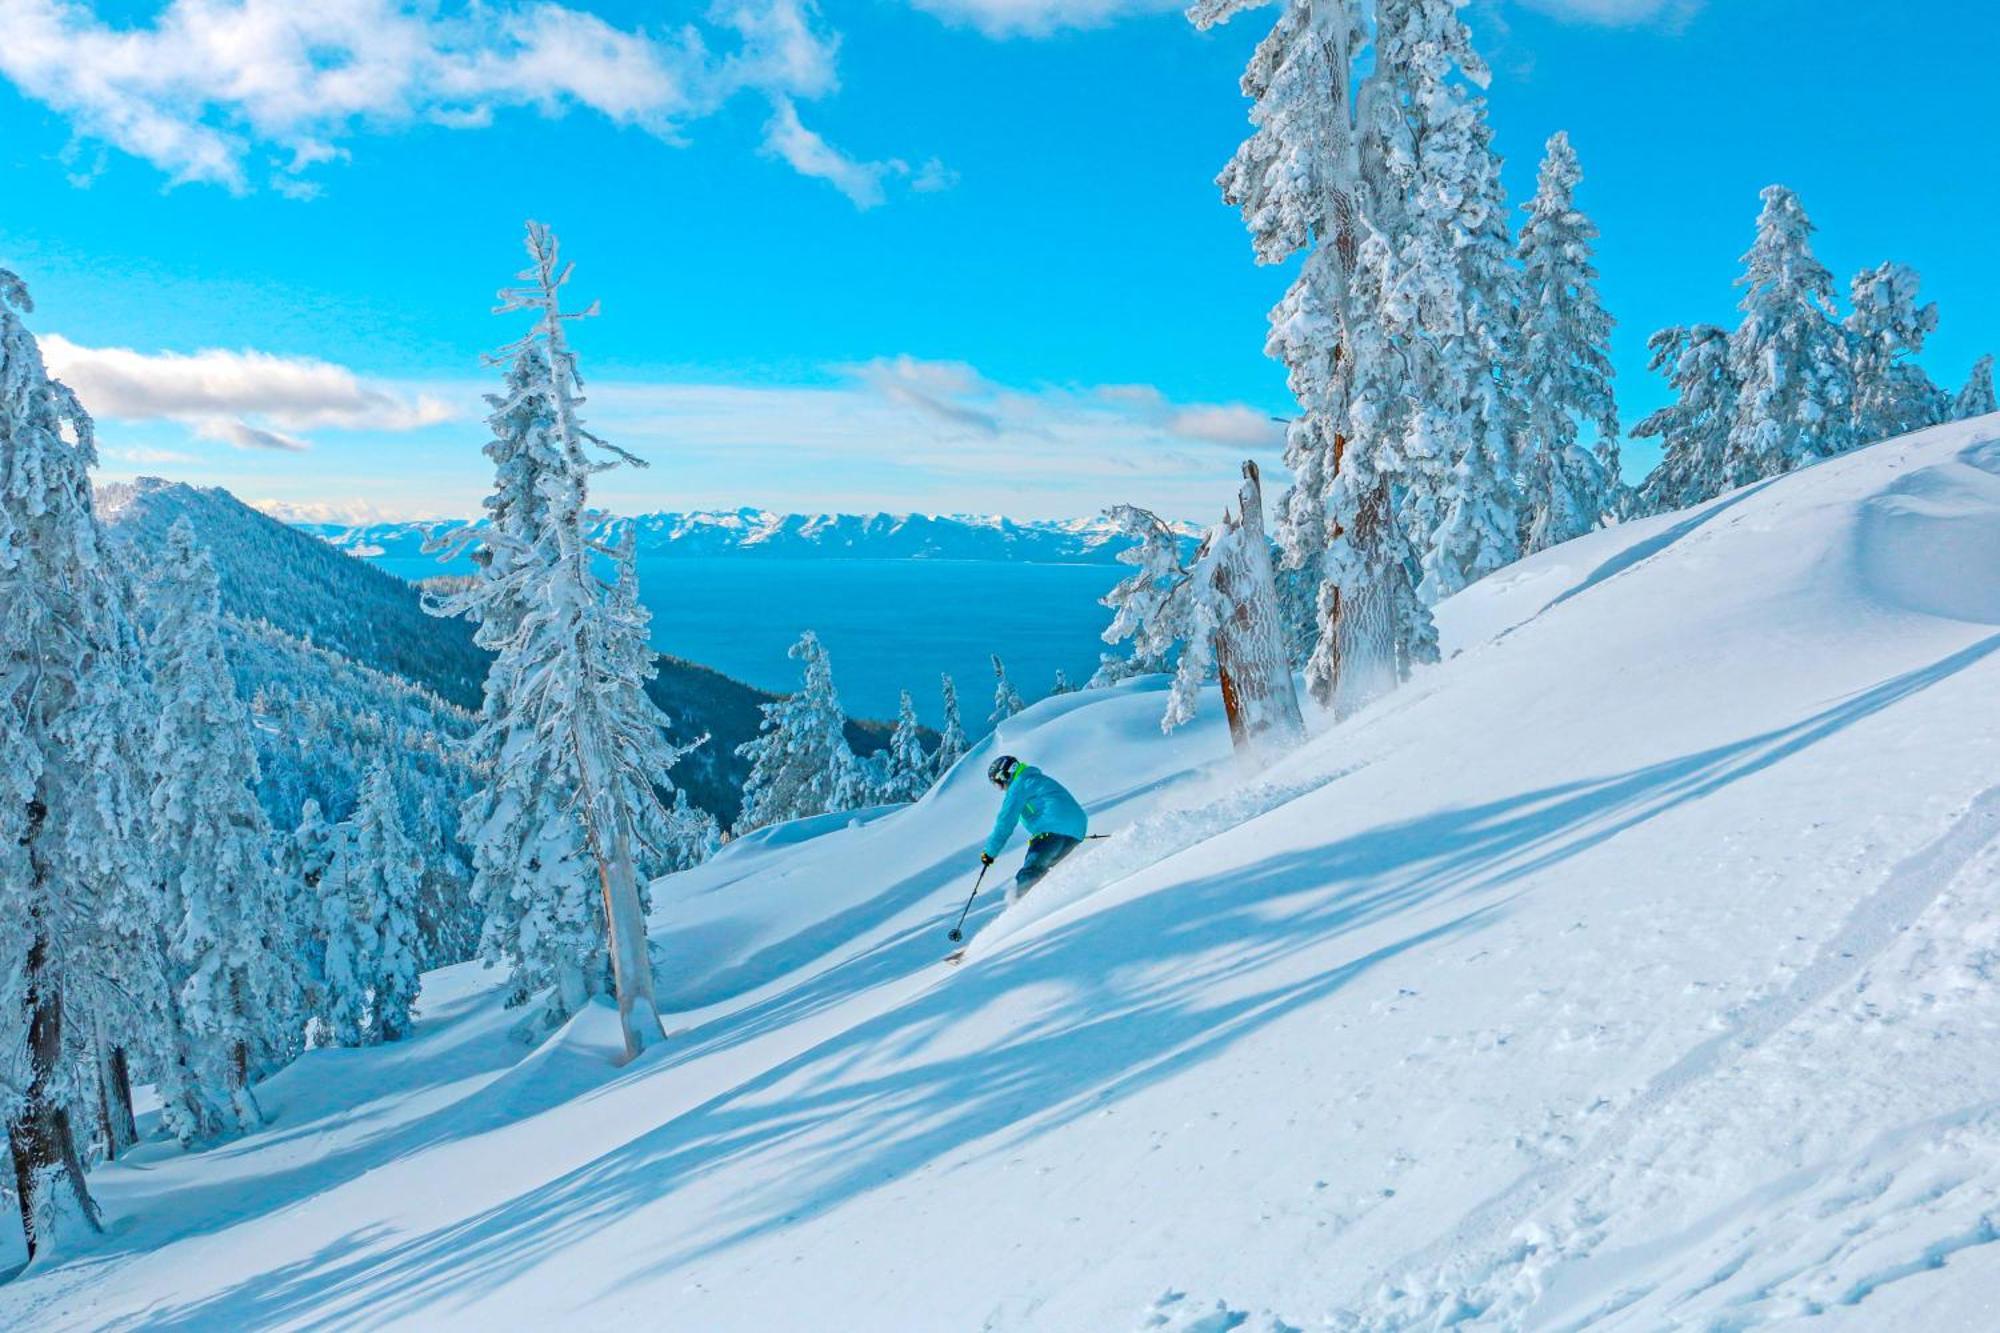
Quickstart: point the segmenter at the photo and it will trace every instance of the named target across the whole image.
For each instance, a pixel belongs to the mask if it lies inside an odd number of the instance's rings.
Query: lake
[[[828,649],[843,704],[851,716],[894,719],[900,689],[909,688],[925,723],[940,723],[939,674],[948,672],[956,678],[966,730],[973,738],[985,733],[994,695],[989,653],[1000,652],[1016,689],[1031,703],[1047,694],[1060,667],[1079,685],[1095,670],[1110,612],[1097,601],[1129,571],[1124,565],[827,558],[806,560],[729,556],[640,558],[641,598],[653,613],[653,641],[660,650],[700,663],[767,690],[790,691],[798,686],[797,668],[785,653],[804,630],[814,629]],[[436,562],[384,558],[379,565],[407,579],[425,578],[441,571]]]

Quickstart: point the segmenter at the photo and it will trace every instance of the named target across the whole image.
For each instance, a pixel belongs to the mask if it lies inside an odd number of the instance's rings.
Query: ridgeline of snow
[[[1886,442],[1684,511],[1585,536],[1506,569],[1439,608],[1445,663],[1251,781],[1237,773],[1211,700],[1198,724],[1163,740],[1158,679],[1049,700],[1010,720],[916,806],[767,828],[655,889],[654,943],[672,1040],[620,1069],[610,1011],[591,1008],[532,1053],[509,1042],[493,979],[467,967],[431,974],[414,1038],[374,1050],[313,1053],[258,1089],[273,1125],[206,1156],[150,1145],[93,1175],[111,1234],[0,1289],[0,1326],[43,1329],[315,1327],[948,1330],[1690,1328],[1992,1328],[2000,1274],[2000,877],[2000,416]],[[981,776],[996,743],[1073,784],[1110,840],[1090,845],[1004,919],[986,893],[964,967],[937,964],[994,802]]]
[[[604,519],[592,532],[596,538],[613,547],[630,530],[640,557],[746,555],[767,557],[1004,560],[1043,563],[1109,563],[1131,543],[1103,517],[1042,521],[1019,521],[999,516],[895,514],[789,514],[748,508],[729,511],[668,512]],[[423,545],[432,533],[457,524],[432,522],[390,522],[351,527],[327,524],[299,525],[359,558],[421,558]],[[1176,532],[1190,544],[1201,535],[1198,526],[1179,524]]]

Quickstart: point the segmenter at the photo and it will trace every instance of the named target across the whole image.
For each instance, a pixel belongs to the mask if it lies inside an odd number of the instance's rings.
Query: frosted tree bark
[[[1285,648],[1275,576],[1264,531],[1261,478],[1255,462],[1245,461],[1237,515],[1225,516],[1224,527],[1232,536],[1228,558],[1217,565],[1215,585],[1227,609],[1217,628],[1215,656],[1232,742],[1239,753],[1256,753],[1289,746],[1304,737],[1303,720]]]
[[[1359,567],[1379,576],[1350,578],[1344,586],[1331,580],[1322,587],[1322,611],[1332,663],[1319,678],[1324,681],[1324,699],[1337,719],[1344,719],[1397,687],[1410,668],[1398,645],[1403,636],[1397,632],[1395,589],[1388,583],[1393,574],[1393,558],[1386,553],[1386,531],[1390,518],[1386,483],[1377,486],[1358,510],[1348,530]]]
[[[579,730],[577,752],[580,773],[585,784],[584,807],[592,813],[588,829],[602,889],[614,988],[627,1061],[665,1038],[664,1024],[659,1016],[633,848],[631,813],[625,804],[619,784],[608,781],[602,761]]]
[[[114,1160],[137,1142],[136,1118],[133,1108],[128,1056],[125,1047],[109,1039],[100,1018],[95,1039],[98,1080],[100,1130],[104,1140],[107,1159]]]
[[[63,1049],[64,1000],[40,905],[49,881],[48,865],[34,847],[49,812],[38,798],[29,804],[25,841],[34,882],[32,935],[23,970],[23,1009],[28,1022],[27,1051],[28,1083],[19,1107],[7,1126],[17,1199],[29,1258],[33,1259],[61,1230],[57,1217],[72,1211],[93,1231],[102,1231],[99,1210],[88,1189],[69,1118],[56,1085]]]

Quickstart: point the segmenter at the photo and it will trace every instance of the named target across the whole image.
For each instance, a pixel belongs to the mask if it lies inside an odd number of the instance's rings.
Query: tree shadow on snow
[[[952,915],[973,884],[970,876],[959,879],[956,874],[973,855],[986,828],[982,822],[968,838],[965,851],[927,863],[881,891],[692,984],[677,986],[672,979],[675,953],[692,946],[666,941],[661,1003],[689,1010],[722,1002],[811,967],[938,893],[941,883],[950,888]],[[679,1048],[700,1053],[720,1044],[733,1045],[817,1014],[864,990],[908,975],[941,952],[942,931],[928,921],[920,930],[896,932],[795,980],[780,993],[751,1006],[708,1021],[676,1038]],[[1126,807],[1207,770],[1198,766],[1134,784],[1092,803],[1093,820],[1102,825]],[[985,879],[984,902],[968,921],[969,935],[999,901],[1007,876],[997,871]]]
[[[599,1290],[568,1274],[579,1305],[825,1213],[925,1167],[1003,1152],[1164,1081],[1422,946],[1487,927],[1532,877],[1655,817],[1758,773],[1993,654],[1999,635],[1853,695],[1780,729],[1615,775],[1554,786],[1471,807],[1441,810],[1075,914],[616,1147],[582,1167],[470,1218],[378,1253],[322,1256],[298,1271],[255,1279],[185,1308],[147,1311],[147,1328],[245,1327],[292,1319],[310,1327],[422,1317],[547,1262],[576,1263],[577,1247],[649,1204],[672,1201],[733,1166],[732,1193],[687,1199],[648,1257]],[[906,973],[930,960],[934,925],[884,947]],[[996,1037],[962,1030],[1008,1012],[1027,1015]],[[672,1077],[655,1065],[626,1077]]]

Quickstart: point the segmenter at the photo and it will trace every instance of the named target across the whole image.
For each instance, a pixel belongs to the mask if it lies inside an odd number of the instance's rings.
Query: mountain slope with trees
[[[130,545],[142,566],[160,558],[173,522],[185,516],[216,562],[224,608],[236,625],[231,658],[262,663],[239,674],[247,698],[268,681],[321,671],[345,674],[373,703],[353,710],[350,723],[364,727],[396,698],[395,710],[418,708],[409,691],[427,692],[460,708],[476,706],[489,655],[474,644],[464,624],[423,614],[420,589],[244,504],[226,491],[152,479],[103,487],[104,520],[115,539]],[[762,707],[778,697],[696,663],[663,653],[646,690],[670,721],[668,739],[684,746],[707,734],[709,742],[685,755],[677,769],[692,800],[727,826],[737,818],[750,765],[735,749],[757,736]],[[892,724],[853,718],[847,725],[849,744],[864,758],[886,748]],[[347,800],[335,800],[306,773],[284,784],[299,796],[317,796],[325,809],[345,808],[358,790],[364,764],[340,784]],[[470,719],[461,713],[435,726],[443,734],[464,734]],[[326,607],[366,608],[366,614],[327,615]],[[265,752],[266,781],[276,783]],[[469,701],[461,697],[466,680],[472,681]],[[297,816],[297,801],[289,801],[289,819]]]
[[[225,612],[241,620],[264,622],[372,668],[415,682],[464,709],[478,706],[487,661],[464,625],[435,622],[423,614],[413,589],[402,580],[349,557],[305,533],[260,513],[219,488],[204,488],[152,478],[101,487],[100,505],[105,520],[119,536],[150,556],[160,553],[174,521],[186,517],[216,561]]]

